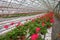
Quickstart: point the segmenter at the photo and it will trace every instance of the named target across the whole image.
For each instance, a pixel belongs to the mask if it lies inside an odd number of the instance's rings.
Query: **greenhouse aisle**
[[[55,21],[54,26],[52,30],[52,40],[60,40],[60,37],[57,36],[58,33],[60,33],[60,20],[56,18],[55,17]]]

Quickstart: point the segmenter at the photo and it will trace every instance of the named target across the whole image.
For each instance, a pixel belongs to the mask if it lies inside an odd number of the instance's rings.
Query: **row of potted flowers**
[[[31,20],[30,21],[24,24],[20,23],[22,22],[18,22],[17,26],[16,24],[16,28],[9,32],[5,35],[2,35],[0,38],[0,40],[43,40],[45,39],[40,36],[43,35],[45,35],[47,33],[47,29],[53,26],[54,21],[54,17],[53,19],[54,15],[53,12],[50,12],[46,14],[40,17],[40,16],[35,17],[37,18],[31,18],[25,21]],[[3,27],[7,29],[8,27],[9,26],[5,26]],[[14,23],[11,23],[12,26]],[[40,35],[40,34],[41,34],[42,35]]]

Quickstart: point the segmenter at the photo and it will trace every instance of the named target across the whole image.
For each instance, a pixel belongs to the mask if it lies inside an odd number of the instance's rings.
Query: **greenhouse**
[[[0,40],[60,40],[60,0],[0,0]]]

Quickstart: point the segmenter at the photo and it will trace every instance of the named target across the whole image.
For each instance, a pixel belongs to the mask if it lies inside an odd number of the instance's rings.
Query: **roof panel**
[[[16,9],[16,12],[17,10],[20,9],[20,11],[25,11],[28,12],[29,11],[31,12],[31,11],[34,11],[34,10],[37,11],[37,10],[49,10],[50,8],[54,8],[57,3],[59,0],[57,1],[57,0],[2,0],[0,1],[0,8],[6,8],[7,10],[10,10],[11,9],[13,10]],[[22,10],[22,9],[25,9],[25,10]],[[3,9],[4,11],[5,9]],[[1,9],[0,10],[1,10]],[[27,11],[26,10],[27,10]]]

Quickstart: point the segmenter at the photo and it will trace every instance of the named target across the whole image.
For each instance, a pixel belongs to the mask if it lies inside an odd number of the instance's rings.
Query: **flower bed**
[[[10,18],[17,17],[21,17],[28,16],[35,15],[43,13],[44,12],[32,12],[28,13],[19,13],[9,14],[11,13],[7,14],[0,14],[0,18]]]
[[[30,21],[24,24],[20,23],[20,22],[17,24],[15,29],[7,33],[6,34],[6,35],[0,37],[0,40],[44,40],[44,37],[43,39],[41,35],[45,35],[47,33],[47,29],[53,26],[54,21],[53,16],[54,16],[52,12],[51,12],[47,14],[46,14],[43,16],[42,17],[38,16],[35,18],[31,18],[25,21],[31,20]],[[8,28],[8,26],[5,26],[5,28]],[[13,24],[13,23],[12,22],[12,24]]]

